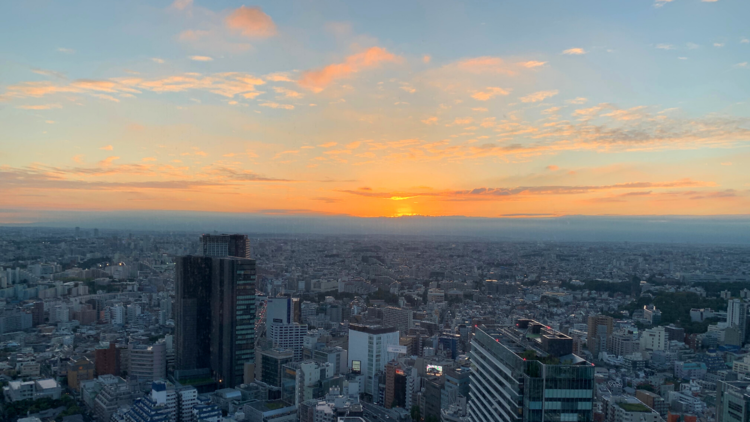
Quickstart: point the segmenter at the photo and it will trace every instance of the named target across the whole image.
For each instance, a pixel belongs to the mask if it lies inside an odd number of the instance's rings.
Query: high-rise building
[[[244,382],[245,364],[254,364],[255,328],[255,260],[233,257],[221,258],[186,256],[178,259],[176,268],[175,323],[175,370],[185,370],[210,369],[220,388],[233,387]]]
[[[387,363],[396,358],[398,353],[388,351],[388,346],[399,346],[399,333],[397,329],[392,327],[372,326],[357,324],[349,324],[348,353],[348,367],[352,368],[353,362],[357,362],[365,381],[364,393],[374,396],[378,391],[378,378],[377,373],[384,370]]]
[[[587,344],[589,349],[596,359],[600,351],[606,351],[608,340],[613,333],[614,318],[602,315],[597,316],[589,316],[588,319]]]
[[[294,355],[294,361],[301,361],[303,357],[303,352],[304,338],[307,333],[308,327],[306,324],[293,323],[289,324],[269,323],[267,329],[267,336],[273,343],[274,347],[279,348],[292,350]]]
[[[490,326],[477,326],[471,344],[471,361],[475,369],[471,374],[470,383],[469,420],[473,422],[519,421],[593,421],[594,374],[596,370],[592,364],[572,353],[572,338],[532,320],[518,320],[515,326],[510,328]]]
[[[201,236],[203,256],[218,257],[229,257],[250,258],[250,251],[249,240],[247,236],[238,234],[229,235],[225,234],[219,235],[211,235],[205,234]]]
[[[748,307],[741,299],[732,299],[728,301],[727,314],[727,321],[730,327],[737,327],[740,332],[740,338],[743,342],[746,336],[747,315]]]
[[[284,297],[276,297],[274,298],[268,298],[266,306],[266,317],[267,323],[290,324],[296,322],[301,324],[301,304],[298,298]]]
[[[395,361],[391,361],[386,365],[385,372],[385,378],[384,407],[388,408],[397,407],[406,408],[407,394],[410,394],[407,388],[407,375],[403,368]]]

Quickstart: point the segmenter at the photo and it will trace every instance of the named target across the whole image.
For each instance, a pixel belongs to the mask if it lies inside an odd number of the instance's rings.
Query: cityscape
[[[750,422],[750,0],[126,0],[0,0],[0,422]]]
[[[247,235],[239,234],[8,227],[0,228],[0,296],[4,305],[0,317],[0,381],[3,386],[3,421],[128,422],[444,421],[449,422],[500,421],[736,421],[750,404],[750,348],[747,342],[750,295],[750,250],[747,246],[556,242],[491,242],[468,238],[440,239],[394,236]]]

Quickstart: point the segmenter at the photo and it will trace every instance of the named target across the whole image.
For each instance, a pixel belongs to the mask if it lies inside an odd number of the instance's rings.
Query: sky
[[[195,0],[118,2],[30,0],[0,3],[0,199],[0,224],[32,222],[38,213],[161,211],[239,213],[273,216],[351,216],[356,217],[457,216],[497,218],[544,218],[577,215],[602,216],[682,215],[686,216],[750,215],[750,3],[744,0],[512,1],[279,1],[251,3]]]

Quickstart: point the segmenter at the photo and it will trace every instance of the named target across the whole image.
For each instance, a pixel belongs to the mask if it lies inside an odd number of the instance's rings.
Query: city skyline
[[[444,2],[353,4],[342,2],[211,2],[181,0],[110,5],[82,3],[10,3],[0,6],[1,39],[0,125],[4,128],[0,151],[0,194],[5,199],[0,224],[39,223],[45,213],[173,210],[277,215],[387,217],[416,215],[506,218],[581,215],[740,215],[750,210],[747,148],[750,137],[749,73],[750,34],[745,21],[750,5],[738,1],[648,0],[614,4],[593,1],[466,5]]]

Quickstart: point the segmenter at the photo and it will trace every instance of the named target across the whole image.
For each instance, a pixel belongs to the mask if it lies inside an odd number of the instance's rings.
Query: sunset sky
[[[507,1],[280,1],[249,3],[229,1],[29,1],[0,2],[0,208],[20,210],[168,210],[375,217],[413,215],[497,217],[583,215],[683,215],[750,214],[750,4],[747,0]],[[23,221],[23,212],[0,214],[0,223]]]

